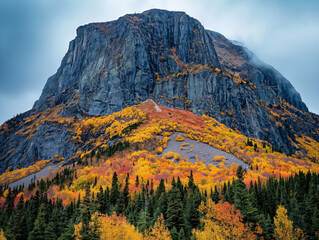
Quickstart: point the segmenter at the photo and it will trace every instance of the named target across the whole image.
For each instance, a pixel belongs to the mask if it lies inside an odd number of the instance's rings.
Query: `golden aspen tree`
[[[4,234],[3,229],[1,229],[0,232],[0,240],[7,240],[7,239]]]
[[[275,228],[274,231],[274,235],[275,239],[282,240],[290,240],[305,239],[304,235],[301,229],[298,228],[294,230],[293,227],[293,221],[288,220],[287,211],[284,207],[280,205],[276,211],[276,215],[274,219]]]
[[[168,229],[165,225],[164,222],[164,218],[162,213],[158,218],[154,226],[155,227],[152,227],[147,235],[146,234],[146,239],[151,240],[170,240],[172,239],[170,235],[170,233]]]

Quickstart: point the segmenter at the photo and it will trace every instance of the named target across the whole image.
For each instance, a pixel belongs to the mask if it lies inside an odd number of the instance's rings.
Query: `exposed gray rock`
[[[59,154],[66,159],[70,158],[76,151],[77,147],[74,142],[68,141],[72,136],[67,130],[66,128],[59,124],[54,126],[51,122],[46,122],[39,125],[34,135],[30,139],[28,134],[23,135],[16,132],[12,132],[4,134],[0,134],[3,140],[0,139],[1,144],[0,145],[0,173],[4,172],[10,165],[14,169],[18,167],[26,167],[32,164],[37,160],[41,159],[46,160],[50,159]]]
[[[245,48],[235,44],[218,33],[206,30],[200,23],[183,12],[174,12],[154,9],[138,14],[130,14],[119,18],[118,20],[104,23],[92,23],[78,28],[76,38],[70,42],[69,48],[56,74],[49,78],[39,99],[32,110],[9,121],[11,130],[0,134],[0,173],[10,166],[27,166],[37,158],[48,159],[59,153],[66,158],[72,156],[77,147],[67,140],[72,136],[65,129],[45,123],[39,126],[33,137],[29,139],[16,133],[23,125],[19,124],[23,118],[60,104],[65,104],[60,115],[80,118],[91,115],[100,115],[109,114],[150,98],[162,105],[190,110],[197,114],[206,114],[215,118],[229,127],[236,128],[246,135],[266,140],[287,153],[293,153],[295,148],[290,139],[294,140],[295,135],[305,134],[319,141],[318,133],[312,130],[318,128],[319,119],[317,115],[309,113],[299,94],[288,81],[280,73],[270,66],[265,64]],[[292,106],[290,115],[275,119],[270,115],[270,109],[282,114],[285,110],[281,103],[281,98]],[[218,74],[214,68],[238,74],[247,81],[247,85],[235,83],[228,74]],[[10,153],[11,148],[17,149]]]
[[[211,146],[207,144],[196,141],[188,138],[182,133],[177,132],[172,135],[167,143],[166,147],[160,155],[162,157],[169,152],[178,153],[182,158],[186,157],[190,162],[195,163],[196,161],[196,155],[199,161],[202,160],[208,166],[212,164],[217,167],[219,167],[220,161],[213,161],[214,157],[219,156],[219,157],[224,156],[226,161],[224,163],[226,167],[232,166],[230,165],[234,162],[237,166],[242,165],[243,169],[248,169],[248,164],[247,164],[232,154],[222,151]],[[181,142],[175,140],[175,136],[177,136],[180,134],[185,140]],[[183,146],[183,144],[189,144]],[[184,148],[182,150],[181,145]]]

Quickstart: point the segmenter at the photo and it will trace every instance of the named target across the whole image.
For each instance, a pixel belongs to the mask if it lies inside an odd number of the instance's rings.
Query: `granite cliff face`
[[[292,153],[298,148],[294,141],[297,135],[306,135],[319,141],[318,127],[319,119],[317,115],[309,113],[299,94],[286,78],[272,67],[261,62],[248,50],[231,42],[219,33],[206,30],[198,21],[181,12],[172,12],[154,9],[138,14],[126,15],[115,21],[104,23],[92,23],[78,28],[76,38],[70,42],[69,48],[56,74],[49,78],[38,101],[34,105],[32,110],[9,121],[0,130],[0,151],[1,173],[9,166],[28,166],[35,158],[48,159],[59,153],[66,158],[71,157],[77,147],[70,142],[67,130],[48,122],[40,122],[30,137],[15,134],[27,124],[21,122],[25,117],[34,116],[40,118],[43,113],[49,114],[50,109],[60,106],[58,114],[62,116],[74,116],[80,119],[87,116],[109,114],[148,99],[152,99],[160,105],[190,110],[197,114],[204,114],[214,117],[219,121],[232,128],[237,129],[246,135],[269,141],[276,147],[287,153]],[[49,132],[55,133],[49,139],[44,136]]]

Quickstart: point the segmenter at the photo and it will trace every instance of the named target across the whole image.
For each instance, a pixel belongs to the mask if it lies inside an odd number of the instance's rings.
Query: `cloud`
[[[218,31],[230,39],[240,41],[257,55],[260,59],[276,68],[287,77],[301,94],[310,110],[319,113],[319,97],[316,92],[319,88],[319,84],[316,80],[319,73],[317,65],[319,58],[319,1],[284,0],[280,1],[272,0],[265,1],[257,0],[244,0],[240,1],[228,0],[119,0],[115,1],[89,0],[70,0],[66,1],[58,0],[3,0],[0,4],[0,87],[0,123],[11,117],[16,113],[25,111],[31,108],[34,102],[40,95],[47,78],[55,73],[68,47],[68,43],[75,37],[75,31],[78,26],[93,22],[102,22],[116,19],[127,13],[141,12],[151,8],[157,8],[184,11],[191,16],[200,20],[206,29]]]

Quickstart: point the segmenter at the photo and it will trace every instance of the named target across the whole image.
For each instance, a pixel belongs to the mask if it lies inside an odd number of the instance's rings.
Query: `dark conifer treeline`
[[[223,201],[228,201],[241,211],[245,222],[251,223],[251,226],[258,224],[262,227],[264,238],[269,239],[273,238],[274,226],[273,221],[278,205],[283,205],[288,211],[288,216],[293,222],[295,227],[301,228],[309,239],[316,239],[315,233],[319,228],[318,202],[319,198],[319,174],[301,173],[287,179],[278,179],[271,178],[265,183],[251,184],[249,191],[243,181],[244,171],[240,166],[237,171],[237,179],[231,184],[225,184],[222,189],[212,189],[210,193],[200,192],[194,181],[193,174],[190,173],[188,183],[185,187],[179,178],[171,180],[171,189],[166,191],[167,184],[163,179],[155,191],[152,181],[140,185],[140,181],[137,175],[135,185],[141,188],[140,193],[129,194],[129,174],[123,184],[119,182],[116,171],[113,176],[111,188],[99,186],[100,192],[94,196],[90,190],[92,183],[85,185],[85,195],[82,201],[77,200],[64,207],[61,200],[52,201],[46,197],[46,191],[53,184],[58,184],[61,188],[71,184],[76,175],[76,171],[67,169],[50,180],[30,184],[29,189],[34,189],[35,185],[39,188],[30,200],[24,201],[23,195],[14,207],[14,200],[20,189],[9,190],[5,205],[0,212],[0,225],[8,239],[45,239],[49,240],[54,239],[64,240],[69,239],[74,239],[74,224],[82,222],[81,235],[86,239],[99,239],[98,223],[90,224],[90,216],[95,212],[110,214],[114,211],[118,214],[124,214],[130,223],[137,227],[139,231],[143,232],[155,223],[156,219],[162,214],[173,239],[190,239],[192,229],[201,227],[200,220],[201,216],[197,210],[200,203],[210,197],[214,202]]]

